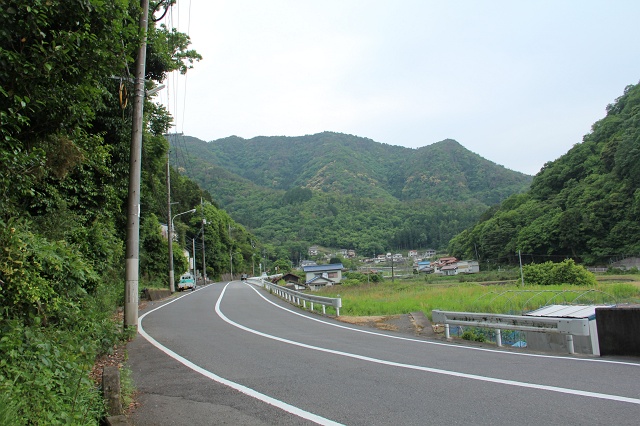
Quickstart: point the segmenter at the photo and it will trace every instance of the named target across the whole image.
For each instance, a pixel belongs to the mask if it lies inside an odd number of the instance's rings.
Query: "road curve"
[[[533,356],[520,352],[471,348],[403,335],[349,326],[334,320],[299,310],[249,283],[235,282],[211,285],[189,293],[142,315],[139,322],[139,332],[143,337],[180,364],[179,375],[197,373],[201,376],[199,395],[206,394],[208,386],[225,386],[242,395],[254,411],[256,403],[283,414],[261,419],[264,424],[301,423],[364,425],[484,424],[599,424],[636,425],[640,416],[640,362],[564,356]],[[184,389],[184,393],[193,393],[193,389]]]

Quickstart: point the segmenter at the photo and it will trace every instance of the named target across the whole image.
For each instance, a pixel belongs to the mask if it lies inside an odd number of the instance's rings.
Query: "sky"
[[[386,144],[418,148],[449,138],[489,160],[519,172],[535,175],[546,162],[556,160],[590,132],[592,124],[606,115],[606,106],[623,94],[625,86],[640,82],[640,0],[513,0],[509,1],[351,0],[179,0],[162,21],[191,36],[192,47],[204,57],[184,76],[173,73],[155,99],[163,103],[175,118],[172,131],[209,141],[234,135],[249,139],[256,136],[299,136],[330,131],[365,137]]]

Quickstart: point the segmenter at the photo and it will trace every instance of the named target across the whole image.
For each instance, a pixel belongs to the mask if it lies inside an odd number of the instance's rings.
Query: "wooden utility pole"
[[[127,210],[127,232],[125,270],[125,291],[124,326],[137,328],[138,316],[138,289],[139,267],[139,238],[140,216],[140,188],[141,166],[143,123],[143,111],[145,92],[145,71],[149,0],[141,0],[142,13],[139,21],[141,38],[136,64],[134,90],[132,126],[132,134],[130,154],[129,188]]]

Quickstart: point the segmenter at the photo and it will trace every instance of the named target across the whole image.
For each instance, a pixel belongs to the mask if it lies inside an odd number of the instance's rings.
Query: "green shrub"
[[[88,373],[92,367],[95,356],[95,345],[82,334],[70,333],[38,326],[25,326],[16,320],[3,323],[2,332],[3,336],[0,340],[0,352],[2,356],[0,363],[0,387],[5,388],[7,399],[15,404],[16,420],[20,424],[96,424],[103,412],[101,395],[89,378]]]
[[[486,337],[483,334],[474,332],[473,330],[466,330],[462,333],[461,337],[462,339],[471,341],[484,342],[486,341]]]
[[[122,281],[107,285],[102,283],[90,264],[77,249],[63,241],[50,241],[29,231],[29,223],[24,220],[10,220],[6,223],[0,221],[0,296],[0,424],[8,424],[3,417],[10,417],[15,424],[97,424],[104,411],[102,396],[88,376],[97,354],[108,352],[125,336],[113,320],[113,311],[124,290]]]
[[[576,265],[572,258],[559,263],[547,262],[540,264],[531,264],[523,267],[523,272],[525,284],[532,285],[549,285],[563,284],[596,286],[596,280],[594,274],[590,272],[580,265]]]
[[[0,254],[0,305],[6,318],[19,318],[30,323],[36,316],[45,324],[58,321],[61,316],[68,316],[76,310],[78,301],[97,288],[99,278],[92,268],[77,251],[63,241],[51,242],[28,231],[27,221],[13,220],[5,223],[0,220],[0,247],[4,247]]]

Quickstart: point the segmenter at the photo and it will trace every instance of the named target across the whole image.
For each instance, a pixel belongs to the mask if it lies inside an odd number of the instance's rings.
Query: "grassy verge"
[[[430,317],[433,309],[461,311],[519,314],[549,304],[563,304],[567,303],[588,304],[640,303],[640,277],[625,275],[623,283],[606,275],[606,281],[600,282],[594,287],[564,285],[552,286],[522,286],[512,283],[502,284],[475,282],[460,282],[444,276],[442,280],[431,278],[429,283],[423,279],[387,281],[379,283],[363,283],[359,285],[327,287],[318,293],[322,295],[342,298],[341,314],[353,316],[392,315],[421,311]],[[631,276],[633,281],[627,281]]]

